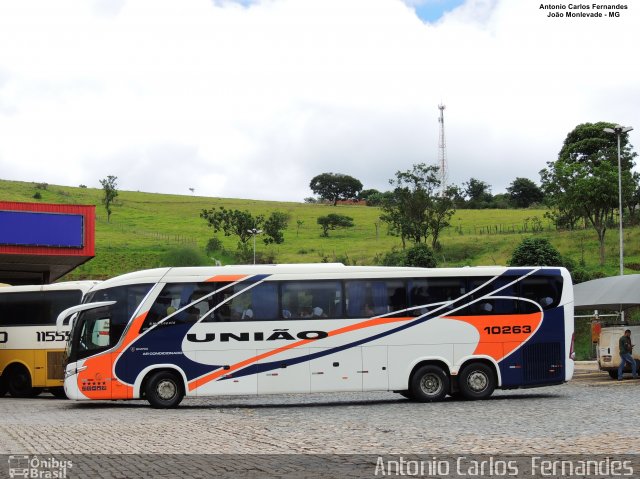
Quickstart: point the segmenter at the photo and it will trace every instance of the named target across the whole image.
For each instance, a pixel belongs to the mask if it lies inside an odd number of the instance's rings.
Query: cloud
[[[97,186],[99,179],[113,173],[123,189],[188,194],[188,187],[203,195],[298,201],[311,194],[307,184],[315,174],[330,171],[355,175],[367,187],[385,189],[394,173],[418,162],[436,163],[438,155],[438,103],[446,103],[445,120],[450,181],[459,185],[473,176],[491,184],[498,193],[519,175],[538,181],[538,171],[556,157],[566,134],[579,123],[604,120],[640,126],[639,68],[632,60],[631,45],[638,44],[638,13],[628,9],[615,19],[549,19],[536,3],[507,0],[470,0],[448,12],[436,24],[422,21],[408,4],[398,0],[259,0],[243,2],[199,0],[76,1],[14,0],[0,3],[0,165],[2,178]]]

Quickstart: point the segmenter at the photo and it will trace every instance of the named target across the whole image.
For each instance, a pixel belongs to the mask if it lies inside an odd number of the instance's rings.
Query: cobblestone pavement
[[[143,401],[95,402],[60,401],[44,395],[35,399],[0,398],[0,454],[143,454],[210,454],[215,453],[312,454],[505,454],[583,453],[626,454],[640,452],[640,417],[635,412],[640,396],[640,381],[629,379],[620,382],[611,380],[605,372],[578,371],[571,382],[565,385],[528,390],[496,391],[490,400],[476,402],[448,399],[442,403],[428,404],[412,403],[394,393],[359,393],[225,397],[219,398],[187,399],[176,410],[153,410]],[[621,428],[623,417],[627,424]]]

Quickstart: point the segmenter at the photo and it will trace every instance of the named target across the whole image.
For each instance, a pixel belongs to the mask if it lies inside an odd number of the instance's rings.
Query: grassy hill
[[[166,256],[180,247],[187,246],[204,252],[205,246],[214,233],[199,216],[202,209],[218,206],[267,214],[275,210],[288,213],[291,217],[284,244],[266,247],[258,236],[257,251],[272,255],[277,263],[335,261],[362,265],[375,264],[376,256],[402,246],[398,237],[388,236],[386,226],[379,221],[380,210],[374,207],[317,205],[289,202],[273,202],[120,191],[109,224],[101,201],[103,193],[101,189],[84,188],[0,180],[0,200],[96,205],[96,257],[69,274],[63,279],[103,279],[127,272],[161,266],[171,266]],[[591,272],[614,276],[618,271],[618,249],[617,228],[607,233],[607,264],[603,267],[598,266],[598,243],[594,230],[558,231],[544,218],[545,210],[522,210],[459,210],[452,219],[451,226],[441,236],[442,250],[437,253],[440,266],[504,265],[517,245],[525,236],[533,234],[546,237],[562,254]],[[323,238],[316,218],[335,211],[354,218],[355,229],[331,232],[329,238]],[[625,261],[628,266],[640,265],[640,228],[625,228]],[[576,321],[577,338],[576,349],[579,358],[589,358],[591,351],[588,320]],[[219,234],[215,235],[223,242],[225,249],[235,252],[237,239]],[[225,264],[233,262],[233,255],[223,254],[218,258]],[[33,199],[37,192],[41,198]]]
[[[283,245],[266,246],[258,236],[257,251],[271,256],[279,263],[338,261],[362,265],[375,264],[376,257],[401,246],[399,238],[387,235],[386,224],[379,222],[379,208],[356,206],[334,206],[284,202],[274,202],[120,191],[109,224],[101,201],[102,189],[72,187],[0,180],[0,196],[2,200],[96,205],[96,258],[69,274],[67,279],[93,278],[100,279],[135,270],[166,265],[166,255],[180,246],[189,246],[203,251],[209,239],[217,235],[227,251],[235,252],[237,240],[233,237],[224,237],[221,233],[215,234],[199,216],[201,209],[219,206],[267,214],[273,211],[283,211],[291,216]],[[583,263],[588,270],[599,271],[607,275],[616,274],[618,257],[617,230],[609,231],[607,247],[608,261],[604,268],[599,268],[596,235],[592,230],[558,232],[544,217],[545,210],[459,210],[452,219],[451,226],[441,236],[442,250],[437,253],[440,266],[491,265],[506,263],[516,245],[527,235],[535,234],[547,237],[553,245],[577,264]],[[330,232],[329,238],[323,238],[316,218],[335,211],[354,218],[355,228]],[[640,261],[639,229],[633,228],[625,231],[626,261],[632,266]],[[232,255],[222,255],[223,263],[233,262]],[[536,226],[543,231],[531,232]],[[41,198],[34,199],[36,192]]]

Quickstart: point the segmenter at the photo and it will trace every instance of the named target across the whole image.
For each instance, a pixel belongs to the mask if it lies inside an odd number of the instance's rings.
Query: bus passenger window
[[[536,275],[525,278],[521,282],[521,296],[535,302],[544,310],[550,309],[556,307],[559,303],[562,291],[562,276],[534,276]]]
[[[215,283],[204,283],[200,284],[192,283],[174,283],[165,285],[163,289],[150,309],[140,330],[142,332],[160,323],[165,326],[169,326],[179,323],[194,323],[209,311],[209,304],[207,299],[200,301],[201,298],[213,292],[215,287]]]
[[[405,310],[407,306],[406,295],[406,289],[403,281],[399,280],[355,280],[345,282],[347,315],[350,317],[370,317],[386,315],[395,311],[400,311]]]
[[[238,284],[217,293],[211,301],[213,313],[207,313],[203,322],[251,321],[270,320],[278,320],[278,285],[274,282],[266,282],[258,284]]]
[[[282,283],[281,297],[282,311],[281,317],[284,319],[307,319],[338,318],[342,317],[342,303],[341,282],[337,281],[289,281]]]

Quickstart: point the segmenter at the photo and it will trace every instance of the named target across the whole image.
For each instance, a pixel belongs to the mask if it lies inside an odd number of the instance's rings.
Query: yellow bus
[[[63,364],[64,347],[69,334],[69,326],[63,327],[62,331],[57,331],[55,322],[58,314],[69,307],[80,304],[85,293],[98,282],[92,281],[78,281],[45,285],[0,287],[0,396],[4,396],[7,392],[14,397],[28,397],[37,396],[46,387],[55,397],[64,397],[63,381],[64,377]]]

